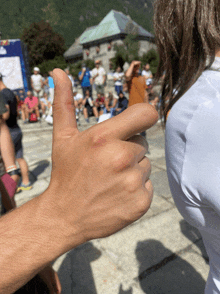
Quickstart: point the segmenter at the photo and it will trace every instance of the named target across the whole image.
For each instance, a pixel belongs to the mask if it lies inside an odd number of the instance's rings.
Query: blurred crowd
[[[83,115],[86,123],[89,123],[90,117],[94,116],[97,122],[101,122],[118,114],[125,110],[127,107],[139,102],[148,102],[158,109],[159,101],[159,97],[153,86],[153,75],[150,69],[150,65],[146,64],[141,67],[141,62],[137,61],[133,61],[129,67],[124,69],[118,66],[115,71],[111,70],[107,74],[103,67],[100,60],[95,60],[95,68],[91,69],[87,67],[84,63],[81,70],[78,75],[78,80],[71,75],[68,67],[65,71],[69,78],[72,84],[74,100],[76,111],[76,117],[79,124],[79,115]],[[23,89],[16,92],[18,118],[22,119],[25,124],[29,122],[35,122],[44,119],[51,124],[53,123],[52,112],[52,106],[54,95],[54,87],[52,71],[48,72],[48,75],[41,75],[39,67],[34,67],[31,79],[31,89],[26,94]],[[140,99],[132,97],[138,95]]]
[[[89,123],[91,116],[95,117],[97,122],[102,122],[121,113],[128,107],[138,103],[149,103],[158,110],[159,98],[153,87],[153,77],[149,64],[145,64],[141,69],[141,61],[134,61],[123,70],[119,65],[115,71],[107,73],[103,67],[100,60],[95,60],[95,67],[91,71],[84,63],[78,75],[79,85],[67,69],[65,71],[71,82],[74,100],[77,124],[84,119],[85,123]],[[6,156],[3,148],[2,153],[3,159],[0,158],[0,169],[3,176],[6,171],[16,182],[13,192],[32,189],[28,174],[28,166],[23,156],[22,137],[22,132],[17,122],[20,118],[24,124],[45,120],[50,124],[53,124],[53,115],[52,108],[54,97],[54,84],[52,71],[48,71],[48,75],[41,76],[39,67],[34,67],[31,77],[31,89],[26,92],[21,89],[16,92],[12,92],[4,83],[3,77],[0,73],[0,126],[6,134],[4,137],[4,143],[2,144],[3,137],[1,135],[1,146],[10,145],[7,149]],[[21,177],[20,186],[16,188],[19,176]],[[146,132],[140,134],[146,138]]]

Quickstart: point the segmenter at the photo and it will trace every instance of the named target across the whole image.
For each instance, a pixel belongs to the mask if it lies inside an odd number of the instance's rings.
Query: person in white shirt
[[[31,75],[31,86],[33,91],[33,95],[39,99],[44,97],[43,96],[44,91],[43,89],[44,85],[43,78],[40,74],[40,69],[38,67],[34,67],[33,71],[33,75]]]
[[[213,0],[201,0],[197,1],[189,0],[156,0],[154,10],[155,37],[160,58],[157,76],[157,81],[164,75],[161,92],[161,109],[166,123],[165,144],[167,171],[171,192],[178,210],[187,222],[198,229],[201,234],[209,259],[210,269],[204,292],[195,288],[181,293],[191,293],[220,294],[220,288],[220,167],[220,60],[220,8],[219,1]],[[186,272],[185,276],[190,275]]]
[[[95,67],[91,72],[93,84],[95,85],[95,89],[97,93],[104,93],[104,87],[106,80],[106,72],[103,67],[100,66],[101,64],[100,60],[96,60],[95,63]]]
[[[114,77],[115,85],[115,90],[117,94],[118,96],[119,94],[119,93],[123,91],[122,78],[123,80],[124,74],[125,73],[121,72],[121,67],[119,67],[121,66],[117,67],[116,71],[113,76]]]
[[[66,67],[65,72],[68,76],[68,77],[70,80],[72,84],[73,89],[75,84],[73,77],[70,73],[69,69],[67,68]]]
[[[144,76],[146,80],[146,85],[149,86],[153,83],[152,82],[153,77],[152,73],[150,69],[150,65],[147,63],[145,66],[144,70],[142,72],[142,76]]]

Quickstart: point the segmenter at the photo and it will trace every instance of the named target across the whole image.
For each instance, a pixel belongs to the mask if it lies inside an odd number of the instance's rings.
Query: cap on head
[[[40,69],[38,67],[34,67],[34,69],[32,70],[39,72],[40,72]]]
[[[96,64],[100,64],[100,60],[96,60],[95,63]]]

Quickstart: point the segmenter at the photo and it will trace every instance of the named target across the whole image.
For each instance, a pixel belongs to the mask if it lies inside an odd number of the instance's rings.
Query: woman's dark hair
[[[157,81],[163,76],[162,89],[162,96],[161,113],[166,121],[167,114],[175,102],[191,87],[206,68],[210,67],[214,60],[216,49],[220,48],[220,0],[155,0],[154,9],[154,27],[157,45],[160,58],[158,70],[156,76]]]

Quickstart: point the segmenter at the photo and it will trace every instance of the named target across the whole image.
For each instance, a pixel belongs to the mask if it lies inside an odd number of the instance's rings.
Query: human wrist
[[[39,210],[39,214],[43,214],[43,225],[45,228],[46,238],[49,234],[50,240],[54,240],[54,246],[53,255],[53,259],[74,248],[87,241],[82,232],[80,228],[82,224],[78,225],[77,216],[77,211],[76,209],[71,213],[65,210],[62,200],[66,198],[63,196],[61,201],[61,194],[63,195],[64,191],[58,193],[59,189],[54,185],[50,185],[44,193],[39,196],[40,200]],[[69,215],[71,215],[71,221],[70,219]],[[59,241],[59,247],[58,244],[58,239]]]

